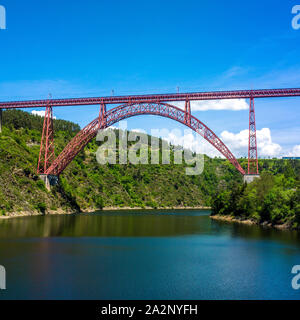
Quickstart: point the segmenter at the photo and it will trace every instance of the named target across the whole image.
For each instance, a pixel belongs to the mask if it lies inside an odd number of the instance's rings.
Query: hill
[[[209,206],[216,191],[221,188],[228,188],[233,181],[241,183],[241,176],[228,161],[221,159],[211,159],[205,156],[205,168],[203,174],[196,176],[187,176],[185,172],[186,164],[152,165],[118,165],[98,165],[95,156],[99,143],[94,140],[87,145],[60,176],[60,183],[48,192],[36,172],[43,121],[41,117],[17,110],[3,111],[3,131],[0,135],[0,214],[7,215],[14,213],[42,212],[47,213],[56,212],[90,211],[104,208],[127,207],[155,208],[160,207],[190,207]],[[64,120],[54,120],[56,156],[64,148],[67,143],[80,129],[78,125]],[[173,150],[170,158],[174,156]]]
[[[249,184],[235,184],[229,189],[219,190],[216,194],[212,202],[212,215],[218,215],[215,218],[234,221],[247,222],[251,221],[257,224],[270,226],[279,228],[296,229],[300,229],[300,160],[280,160],[274,161],[270,161],[271,167],[263,168],[268,163],[264,160],[261,176]]]

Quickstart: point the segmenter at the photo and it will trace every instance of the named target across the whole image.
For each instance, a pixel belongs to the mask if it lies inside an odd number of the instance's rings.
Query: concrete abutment
[[[256,179],[260,178],[260,175],[258,174],[245,174],[243,178],[244,183],[247,182],[245,183],[250,183],[254,181]]]

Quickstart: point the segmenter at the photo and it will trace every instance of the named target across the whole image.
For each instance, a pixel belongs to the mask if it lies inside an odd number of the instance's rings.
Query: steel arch
[[[45,173],[48,175],[60,175],[67,166],[74,158],[97,134],[98,130],[107,128],[121,120],[135,116],[142,115],[156,115],[172,119],[187,126],[199,134],[210,143],[233,164],[240,173],[244,175],[245,172],[234,156],[222,141],[218,138],[216,134],[203,123],[191,114],[173,105],[162,102],[152,101],[154,102],[140,103],[128,103],[111,109],[105,112],[100,113],[99,117],[94,120],[78,133],[68,144],[47,170]]]

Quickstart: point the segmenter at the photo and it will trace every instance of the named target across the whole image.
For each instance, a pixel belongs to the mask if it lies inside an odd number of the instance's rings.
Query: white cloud
[[[31,114],[36,115],[42,117],[46,116],[45,115],[45,111],[41,110],[42,111],[33,110],[31,113]],[[56,119],[55,115],[54,117],[53,115],[53,119]]]
[[[44,117],[45,115],[45,111],[39,111],[33,110],[31,113],[31,114],[41,116],[39,117]]]
[[[174,145],[179,145],[198,153],[203,153],[211,157],[223,157],[220,152],[216,149],[207,141],[199,135],[195,133],[190,129],[184,130],[184,134],[179,128],[171,131],[167,131],[161,137]],[[234,155],[236,157],[248,157],[248,129],[240,131],[239,133],[233,133],[228,131],[224,131],[220,134],[220,138]],[[279,144],[272,142],[271,132],[269,128],[264,128],[257,131],[257,137],[258,157],[282,157],[282,148]],[[294,147],[293,152],[288,155],[295,156],[300,153],[300,145]]]
[[[292,152],[291,150],[288,154],[289,157],[300,157],[300,145],[295,145],[292,150]]]
[[[110,126],[106,129],[119,130],[119,128],[115,126]]]
[[[245,110],[249,109],[249,105],[247,103],[245,99],[227,99],[223,100],[218,100],[200,101],[196,101],[191,103],[191,107],[192,111],[198,111],[217,110],[232,110],[234,111]]]
[[[135,129],[129,130],[133,132],[147,134],[147,132],[143,129],[137,128]]]
[[[231,111],[248,110],[249,106],[245,99],[222,99],[220,100],[207,100],[191,101],[191,110],[194,111],[199,111],[218,110],[233,110]],[[176,105],[177,106],[182,109],[184,109],[185,103],[183,102],[173,102],[172,104]]]
[[[192,150],[194,152],[207,155],[211,157],[221,156],[218,150],[217,150],[208,142],[198,134],[190,129],[181,130],[179,129],[175,129],[171,131],[165,130],[161,136],[164,139],[173,145],[178,146],[182,146],[186,149]]]
[[[227,146],[236,157],[247,156],[248,148],[248,140],[249,130],[245,129],[236,134],[227,131],[223,131],[220,136],[221,139]],[[280,156],[282,149],[280,145],[272,141],[271,132],[269,128],[264,128],[256,131],[257,137],[257,141],[258,155],[262,157],[276,157]]]

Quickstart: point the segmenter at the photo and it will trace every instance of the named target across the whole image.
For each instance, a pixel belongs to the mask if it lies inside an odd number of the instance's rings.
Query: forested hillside
[[[215,215],[231,216],[240,220],[250,219],[259,224],[274,226],[283,226],[287,228],[300,229],[300,160],[289,160],[281,161],[271,160],[267,162],[265,160],[261,167],[262,171],[260,179],[255,180],[249,184],[234,184],[230,189],[218,191],[212,203],[212,214]]]
[[[242,184],[242,177],[234,167],[226,160],[205,157],[204,171],[201,175],[189,176],[185,174],[186,164],[152,165],[119,165],[99,165],[96,160],[96,153],[99,143],[94,139],[86,147],[73,161],[67,168],[60,177],[59,184],[47,191],[43,183],[39,178],[36,172],[43,121],[42,117],[32,115],[22,111],[11,110],[3,112],[4,125],[3,131],[0,135],[0,215],[25,212],[40,212],[44,213],[85,211],[105,208],[128,207],[155,208],[162,207],[189,207],[212,206],[214,213],[252,218],[258,221],[271,221],[275,223],[299,223],[299,183],[300,161],[278,160],[259,160],[259,168],[262,173],[262,179],[247,186]],[[55,151],[57,155],[80,129],[78,125],[64,120],[54,120],[55,136]],[[247,165],[247,159],[239,159],[245,169]],[[171,150],[171,160],[174,155]]]
[[[154,165],[98,165],[95,154],[99,145],[94,139],[74,160],[61,175],[59,184],[48,191],[36,173],[43,118],[21,111],[11,110],[3,112],[4,125],[3,131],[0,135],[0,214],[4,215],[21,212],[56,212],[93,210],[111,207],[186,207],[209,206],[216,191],[226,189],[235,181],[241,184],[242,178],[235,168],[227,161],[220,159],[211,159],[205,156],[205,163],[204,172],[197,176],[187,176],[185,172],[186,164]],[[64,120],[54,120],[56,156],[64,148],[67,143],[80,129],[78,125]]]

